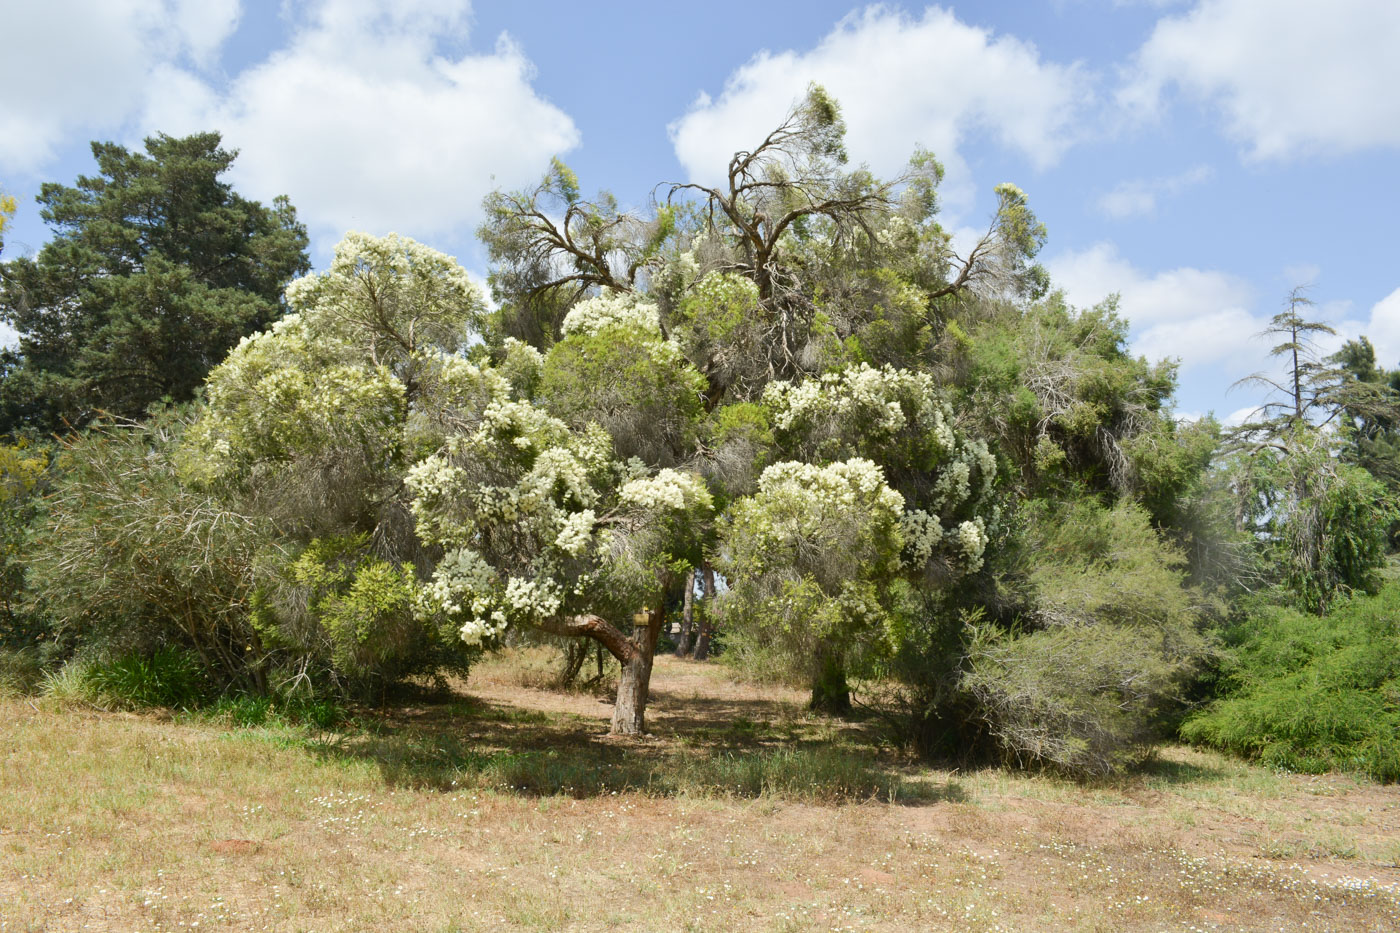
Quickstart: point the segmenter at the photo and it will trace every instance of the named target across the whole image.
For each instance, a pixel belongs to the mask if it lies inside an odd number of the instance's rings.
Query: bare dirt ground
[[[809,717],[794,691],[734,682],[721,667],[660,658],[654,679],[649,738],[623,743],[603,737],[610,704],[591,693],[540,689],[529,658],[483,663],[454,696],[414,699],[328,732],[285,726],[240,728],[206,718],[97,713],[19,698],[0,700],[0,930],[927,930],[1400,930],[1400,791],[1349,777],[1283,775],[1208,753],[1173,747],[1136,774],[1093,786],[998,769],[965,772],[922,769],[874,747],[870,728]],[[750,793],[688,776],[689,761],[723,764],[831,745],[865,756],[899,782],[900,793],[830,802],[797,789]]]

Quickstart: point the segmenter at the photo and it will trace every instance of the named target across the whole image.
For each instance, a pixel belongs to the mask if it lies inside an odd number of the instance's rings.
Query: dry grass
[[[1400,927],[1400,794],[1352,778],[1279,775],[1211,754],[1172,748],[1139,774],[1093,786],[996,770],[961,773],[919,771],[877,751],[861,728],[806,717],[797,694],[731,683],[718,668],[662,659],[655,674],[653,738],[620,744],[602,737],[609,706],[592,695],[523,688],[506,661],[481,668],[461,694],[365,715],[335,734],[289,728],[237,729],[205,720],[87,712],[12,697],[0,702],[0,930],[825,930],[1386,930]],[[880,800],[782,785],[792,755],[833,744],[858,776],[884,775]],[[776,783],[725,787],[712,780],[757,760]],[[818,763],[813,782],[835,781],[831,763]]]

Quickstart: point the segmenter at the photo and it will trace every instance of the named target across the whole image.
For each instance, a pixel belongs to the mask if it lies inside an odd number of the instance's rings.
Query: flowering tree
[[[445,554],[418,599],[419,614],[459,624],[462,638],[476,644],[498,635],[511,625],[528,625],[556,635],[590,638],[604,646],[623,666],[611,731],[618,735],[643,732],[652,659],[664,619],[664,601],[678,573],[698,560],[699,528],[709,517],[713,502],[702,481],[692,474],[665,469],[651,475],[635,460],[625,464],[613,458],[609,436],[597,427],[578,432],[526,401],[512,401],[502,392],[478,410],[459,408],[448,414],[466,429],[451,436],[440,451],[412,468],[407,479],[419,532],[425,541],[442,547]],[[642,606],[653,607],[631,634],[615,622]]]
[[[763,397],[778,449],[789,458],[764,469],[753,495],[738,501],[724,533],[727,572],[734,578],[735,620],[757,631],[763,641],[784,646],[790,658],[812,674],[814,708],[838,710],[850,705],[844,671],[845,656],[855,647],[896,648],[902,628],[900,602],[912,583],[936,588],[982,567],[989,526],[1000,520],[993,499],[997,463],[982,442],[962,435],[928,374],[861,365],[800,383],[773,382]]]
[[[440,412],[504,389],[504,378],[472,367],[454,353],[469,336],[484,305],[479,291],[453,259],[406,238],[351,233],[338,246],[328,271],[296,281],[286,291],[292,313],[264,332],[245,338],[209,376],[205,407],[186,438],[180,462],[187,481],[216,493],[245,514],[261,516],[280,532],[265,553],[253,620],[268,664],[281,667],[284,680],[321,675],[357,693],[376,689],[404,674],[463,664],[470,653],[450,627],[428,625],[412,611],[419,578],[436,556],[415,538],[402,480],[410,465],[452,431]]]

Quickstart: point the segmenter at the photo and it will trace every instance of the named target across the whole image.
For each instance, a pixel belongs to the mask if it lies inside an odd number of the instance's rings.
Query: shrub
[[[1029,577],[1034,596],[1020,627],[1010,630],[973,619],[967,630],[961,690],[970,697],[971,715],[981,721],[1006,758],[1019,764],[1041,763],[1081,776],[1106,774],[1143,757],[1161,731],[1161,717],[1179,701],[1190,678],[1211,650],[1199,627],[1204,600],[1184,585],[1184,565],[1178,553],[1154,531],[1143,508],[1122,503],[1108,510],[1088,499],[1056,509],[1043,504],[1028,509]]]
[[[9,443],[0,443],[0,646],[23,648],[33,645],[45,634],[42,615],[24,606],[24,568],[23,555],[26,538],[34,521],[50,470],[49,451],[25,438]]]
[[[285,658],[273,685],[298,691],[303,683],[314,688],[330,683],[342,694],[366,699],[381,695],[388,686],[414,674],[434,674],[445,668],[465,675],[473,658],[480,652],[465,643],[453,626],[428,623],[414,615],[416,584],[413,566],[376,557],[366,533],[316,538],[287,564],[265,569],[253,621],[266,646]]]
[[[180,412],[166,411],[140,426],[107,424],[69,442],[63,455],[68,468],[56,479],[27,555],[29,598],[51,617],[59,638],[72,649],[117,656],[135,653],[153,657],[159,648],[176,645],[192,651],[214,681],[254,684],[258,678],[256,634],[247,623],[255,557],[266,542],[266,529],[208,495],[190,490],[177,476],[170,454],[186,424]]]
[[[1289,770],[1313,773],[1334,769],[1361,772],[1388,783],[1400,780],[1400,584],[1392,583],[1375,597],[1357,597],[1335,605],[1330,615],[1319,617],[1280,607],[1257,608],[1228,632],[1229,651],[1223,662],[1217,700],[1182,724],[1181,733],[1188,740],[1229,750]]]

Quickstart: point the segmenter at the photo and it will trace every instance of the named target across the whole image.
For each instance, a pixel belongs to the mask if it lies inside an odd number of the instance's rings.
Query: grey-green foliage
[[[188,424],[186,414],[166,412],[141,425],[104,424],[69,442],[61,455],[65,465],[45,503],[45,511],[27,548],[28,598],[49,617],[59,640],[73,648],[114,653],[151,652],[167,644],[181,645],[196,653],[212,678],[251,685],[258,679],[257,636],[247,618],[253,591],[253,563],[266,546],[268,527],[181,481],[172,455]]]
[[[1020,763],[1042,763],[1080,775],[1105,774],[1140,758],[1160,734],[1160,717],[1179,701],[1189,680],[1210,653],[1210,644],[1199,628],[1204,600],[1184,585],[1184,561],[1153,529],[1144,510],[1124,503],[1107,510],[1088,499],[1064,505],[1038,504],[1030,510],[1029,554],[1032,601],[1020,627],[1010,630],[973,617],[969,626],[962,688],[974,701],[973,708],[1007,759]]]

